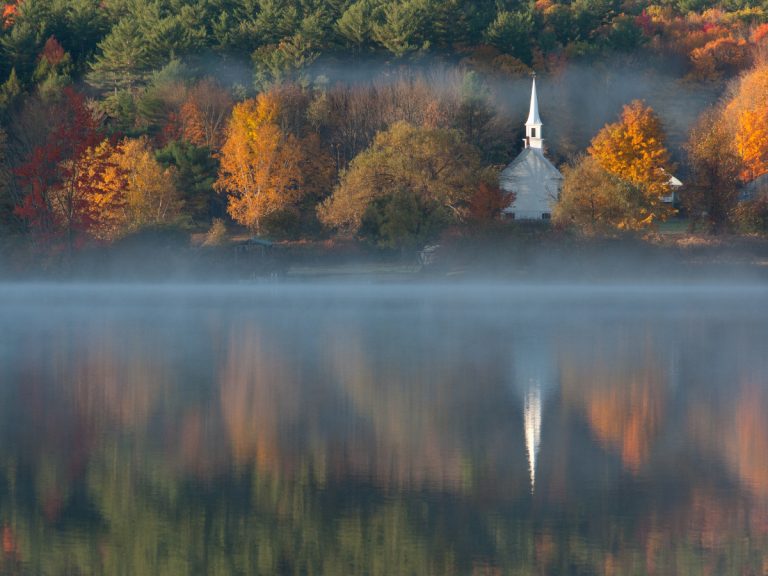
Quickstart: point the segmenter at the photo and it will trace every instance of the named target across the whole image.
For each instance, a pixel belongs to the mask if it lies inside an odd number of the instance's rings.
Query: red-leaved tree
[[[27,221],[31,231],[44,241],[53,242],[63,240],[66,248],[70,250],[86,237],[98,218],[99,204],[93,200],[100,194],[99,184],[107,164],[106,158],[102,167],[94,170],[93,154],[85,154],[102,140],[83,95],[68,86],[63,92],[56,124],[52,127],[43,145],[36,147],[21,166],[16,169],[16,173],[27,192],[21,203],[15,210],[17,215]]]

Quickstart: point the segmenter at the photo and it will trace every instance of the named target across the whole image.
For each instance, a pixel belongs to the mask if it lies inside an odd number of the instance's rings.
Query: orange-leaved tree
[[[228,193],[228,211],[234,220],[259,233],[264,218],[299,201],[304,193],[304,180],[301,169],[302,155],[301,146],[295,136],[283,132],[278,125],[279,101],[273,93],[262,93],[255,99],[251,99],[235,105],[229,122],[225,141],[219,154],[220,168],[217,180],[214,185],[216,191]]]
[[[115,146],[106,139],[98,145],[87,150],[81,160],[84,179],[91,182],[92,190],[89,199],[92,212],[96,215],[89,233],[95,238],[102,241],[111,241],[117,238],[120,234],[124,217],[126,179],[124,170],[113,161],[116,151]]]
[[[768,172],[768,63],[758,66],[741,78],[731,99],[727,102],[724,113],[724,120],[733,135],[736,150],[743,164],[741,179],[748,181]]]
[[[752,46],[742,38],[735,38],[728,36],[715,39],[702,46],[691,51],[690,58],[693,69],[691,75],[697,79],[703,79],[716,80],[724,76],[731,76],[748,67],[752,61]]]
[[[650,226],[657,220],[665,220],[673,211],[661,201],[663,196],[669,193],[670,156],[664,144],[665,136],[661,121],[652,109],[641,101],[636,100],[623,107],[619,122],[605,125],[593,139],[589,148],[590,155],[609,173],[638,187],[643,192],[643,202],[639,205],[634,227],[639,228]]]

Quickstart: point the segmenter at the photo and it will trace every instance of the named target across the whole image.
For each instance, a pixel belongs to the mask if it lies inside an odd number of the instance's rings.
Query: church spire
[[[536,86],[536,78],[534,73],[532,88],[529,115],[525,125],[526,131],[525,146],[539,149],[543,148],[542,129],[542,123],[539,114]]]

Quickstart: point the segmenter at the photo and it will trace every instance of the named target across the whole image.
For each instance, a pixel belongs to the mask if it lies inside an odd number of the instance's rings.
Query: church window
[[[531,128],[531,137],[535,138],[536,136],[536,128]]]
[[[550,220],[551,218],[551,213],[542,213],[542,219],[545,220]]]

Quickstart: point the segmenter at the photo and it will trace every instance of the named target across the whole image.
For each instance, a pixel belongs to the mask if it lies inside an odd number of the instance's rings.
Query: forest
[[[0,34],[0,260],[12,266],[34,257],[53,262],[84,249],[170,236],[212,246],[251,236],[306,242],[360,241],[370,246],[410,253],[449,234],[463,236],[498,226],[499,211],[511,201],[498,189],[498,174],[520,149],[532,71],[539,75],[548,154],[566,177],[552,226],[592,237],[658,231],[665,221],[680,221],[692,233],[765,235],[768,221],[768,2],[680,0],[655,3],[611,0],[538,1],[392,0],[18,0],[4,4]],[[685,182],[675,205],[662,203],[670,173]]]

